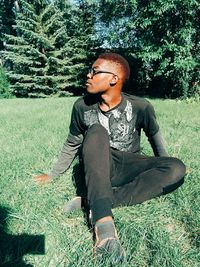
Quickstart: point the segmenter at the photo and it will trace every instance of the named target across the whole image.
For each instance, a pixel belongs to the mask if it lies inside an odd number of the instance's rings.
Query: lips
[[[86,85],[90,85],[92,84],[88,81],[86,81]]]

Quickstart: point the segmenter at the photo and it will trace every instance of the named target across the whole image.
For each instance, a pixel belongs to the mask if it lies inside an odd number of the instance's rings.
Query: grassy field
[[[42,186],[36,185],[31,175],[49,171],[61,148],[68,132],[71,109],[75,98],[40,99],[36,100],[22,99],[0,100],[0,107],[0,244],[2,252],[0,256],[0,266],[32,266],[36,267],[79,266],[101,266],[93,261],[92,250],[92,238],[83,221],[82,213],[77,211],[67,217],[62,211],[64,203],[74,195],[74,190],[71,180],[71,170],[50,184]],[[187,167],[187,173],[184,185],[173,193],[132,207],[115,209],[114,214],[117,228],[127,254],[127,262],[121,266],[140,267],[195,267],[200,266],[200,169],[200,123],[199,119],[200,107],[198,103],[189,103],[185,101],[165,100],[151,100],[157,113],[157,117],[170,154],[183,160]],[[151,155],[151,149],[143,136],[142,141],[143,152]],[[102,266],[110,266],[105,262]]]

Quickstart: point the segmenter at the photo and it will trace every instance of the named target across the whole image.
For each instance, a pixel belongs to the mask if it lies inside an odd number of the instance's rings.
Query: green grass
[[[71,109],[75,98],[34,99],[13,99],[0,101],[0,230],[0,243],[4,250],[4,255],[0,255],[0,266],[32,266],[37,267],[74,266],[100,266],[92,260],[92,237],[84,224],[81,212],[75,212],[68,217],[62,212],[63,204],[74,195],[74,189],[71,180],[71,170],[51,184],[40,186],[33,181],[32,174],[49,171],[61,148],[68,132]],[[183,160],[187,167],[187,172],[185,184],[175,192],[165,196],[131,207],[115,209],[114,214],[117,228],[127,254],[127,262],[121,266],[142,267],[150,266],[155,267],[195,267],[200,266],[199,238],[200,230],[200,186],[199,179],[200,137],[199,133],[200,127],[199,120],[200,108],[199,104],[172,100],[150,100],[155,108],[158,120],[170,154]],[[143,136],[142,141],[143,151],[148,154],[152,154],[148,144]],[[35,251],[39,243],[41,247],[44,238],[45,248],[45,253]],[[10,264],[2,264],[7,260]],[[101,266],[109,266],[107,262]],[[29,243],[29,248],[25,247]]]

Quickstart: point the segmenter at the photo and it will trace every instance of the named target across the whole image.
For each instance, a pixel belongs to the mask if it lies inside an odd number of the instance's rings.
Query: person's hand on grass
[[[44,174],[39,175],[35,176],[34,175],[34,179],[37,183],[41,184],[45,184],[51,182],[52,179],[51,178],[49,175],[44,173]]]

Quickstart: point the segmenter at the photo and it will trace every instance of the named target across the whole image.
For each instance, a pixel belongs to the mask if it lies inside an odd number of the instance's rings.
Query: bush
[[[9,98],[11,97],[10,86],[10,85],[6,77],[6,75],[4,70],[1,66],[0,68],[0,98]]]

